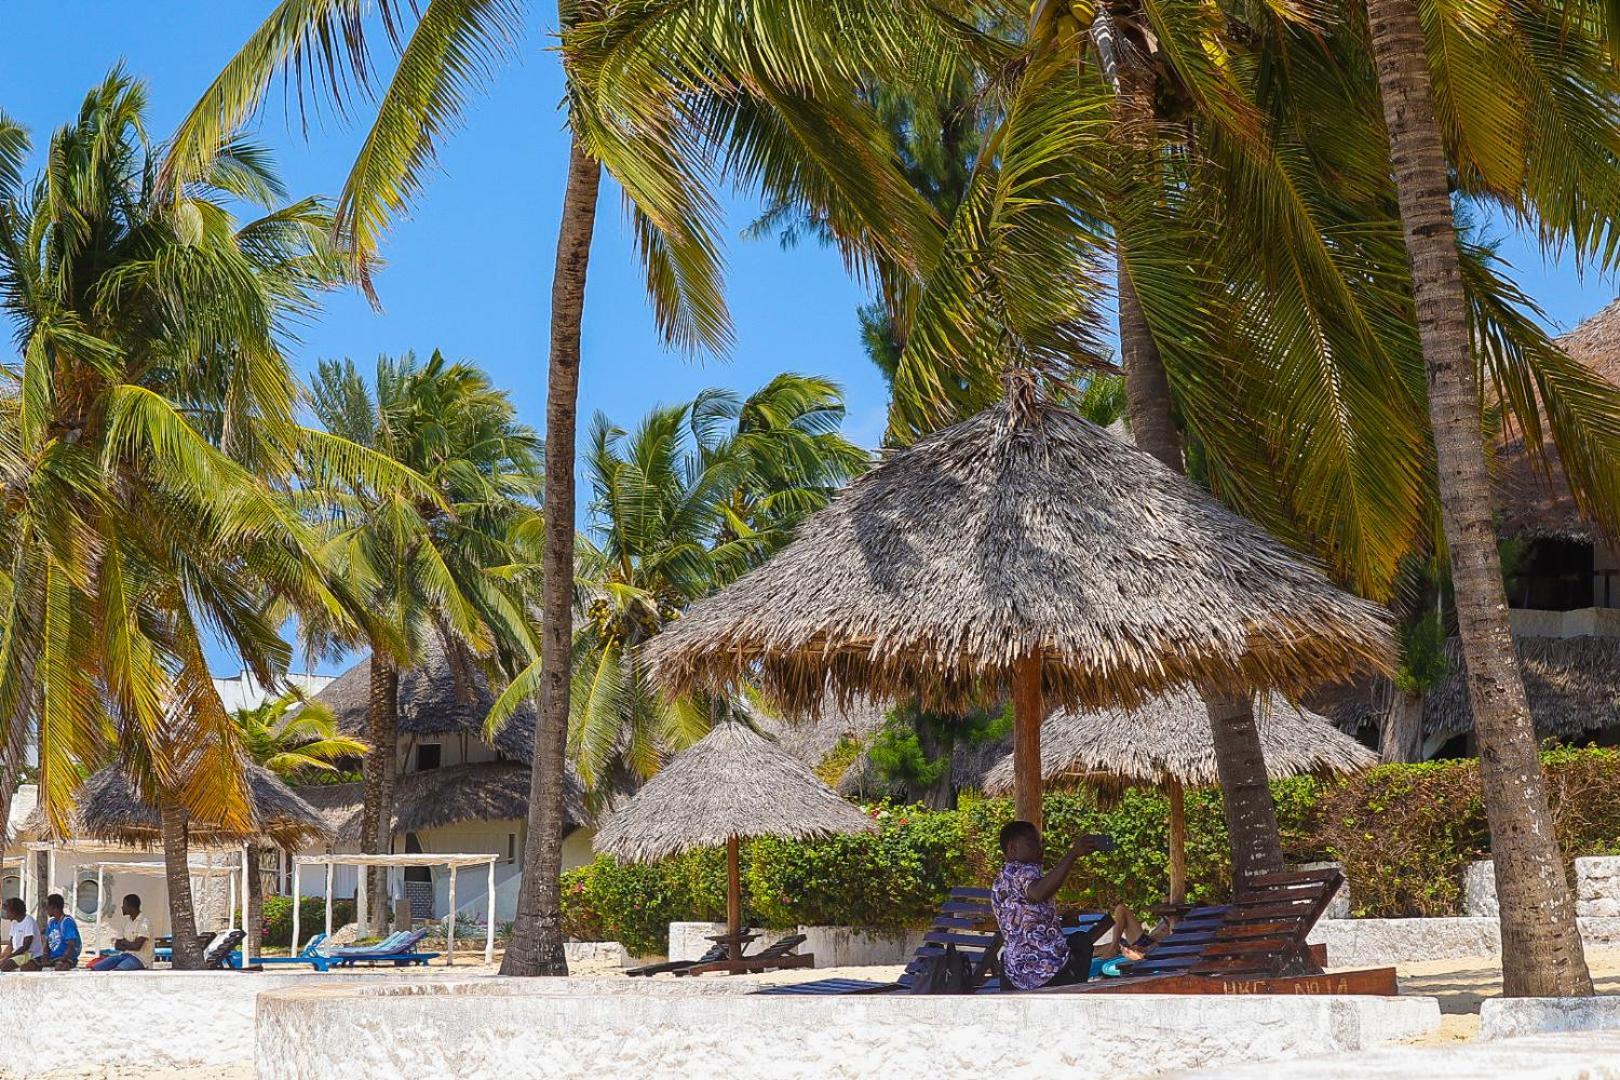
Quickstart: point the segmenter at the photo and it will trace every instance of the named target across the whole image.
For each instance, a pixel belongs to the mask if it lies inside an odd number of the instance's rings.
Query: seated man
[[[45,965],[48,970],[61,971],[72,970],[78,966],[82,945],[82,939],[75,920],[65,912],[65,899],[59,894],[50,894],[46,901],[47,922],[45,932]]]
[[[117,935],[113,941],[114,953],[98,959],[89,966],[93,971],[126,971],[150,969],[153,965],[154,941],[148,920],[141,912],[141,899],[136,893],[124,896],[121,907],[121,919],[115,922]]]
[[[1044,851],[1040,833],[1032,823],[1016,819],[1002,828],[999,841],[1006,861],[991,890],[992,909],[1003,938],[1001,965],[1005,980],[1014,988],[1025,990],[1084,982],[1090,974],[1091,946],[1085,938],[1065,939],[1054,899],[1079,857],[1112,847],[1107,837],[1081,835],[1049,873],[1043,869]]]
[[[40,971],[43,944],[35,918],[28,914],[25,904],[20,898],[13,897],[5,900],[3,908],[5,916],[11,923],[9,939],[0,949],[0,972],[31,971]]]

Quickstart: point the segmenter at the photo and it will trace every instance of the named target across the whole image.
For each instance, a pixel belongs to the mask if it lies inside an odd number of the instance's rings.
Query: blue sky
[[[334,295],[320,321],[304,328],[292,352],[301,371],[323,358],[349,356],[365,364],[381,352],[442,349],[448,356],[476,361],[510,392],[527,421],[543,428],[547,314],[551,264],[567,143],[558,108],[562,86],[556,59],[546,51],[556,14],[549,4],[536,3],[537,17],[513,62],[471,108],[463,128],[443,146],[440,167],[411,216],[392,233],[377,282],[384,309],[377,313],[358,295]],[[872,446],[882,431],[887,396],[881,379],[861,352],[854,309],[865,293],[845,275],[836,254],[807,245],[785,253],[773,242],[732,241],[728,253],[736,345],[728,360],[696,363],[666,352],[660,345],[643,296],[616,191],[605,185],[589,279],[581,392],[582,416],[598,410],[627,425],[656,403],[682,400],[714,384],[749,391],[784,369],[832,376],[847,388],[850,436]],[[11,46],[0,72],[0,107],[33,130],[37,146],[74,114],[85,91],[118,62],[149,83],[152,134],[162,139],[273,5],[267,0],[8,0],[0,16]],[[359,130],[328,114],[312,119],[306,140],[295,107],[277,88],[259,124],[258,139],[275,149],[292,194],[336,193],[360,139]],[[1544,262],[1531,240],[1509,236],[1502,251],[1557,328],[1569,328],[1616,296],[1613,280],[1580,279],[1568,265]],[[730,235],[736,238],[756,210],[751,198],[729,199]],[[215,655],[220,672],[235,670],[228,657]]]

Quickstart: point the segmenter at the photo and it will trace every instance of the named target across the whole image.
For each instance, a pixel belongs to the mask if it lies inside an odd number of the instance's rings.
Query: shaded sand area
[[[1497,996],[1501,993],[1501,965],[1498,957],[1482,957],[1431,961],[1397,965],[1402,994],[1438,997],[1443,1017],[1442,1028],[1426,1037],[1410,1041],[1416,1045],[1432,1045],[1473,1039],[1478,1032],[1480,1003],[1486,998]],[[1586,957],[1599,994],[1620,995],[1620,948],[1587,948]]]

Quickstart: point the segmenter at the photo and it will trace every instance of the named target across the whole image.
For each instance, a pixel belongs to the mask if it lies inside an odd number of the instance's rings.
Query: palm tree
[[[146,142],[144,87],[115,70],[87,95],[76,120],[53,134],[40,178],[25,186],[15,166],[28,142],[18,126],[1,118],[0,297],[15,326],[22,363],[0,405],[0,469],[8,494],[0,542],[0,743],[11,745],[19,726],[30,729],[38,749],[40,802],[53,828],[62,830],[80,779],[116,752],[145,799],[161,806],[179,965],[198,961],[186,866],[186,823],[191,816],[237,830],[250,825],[240,740],[210,681],[201,626],[213,627],[263,683],[273,683],[289,657],[271,601],[338,618],[344,607],[319,556],[318,538],[279,493],[297,483],[353,474],[380,486],[400,478],[362,452],[295,423],[296,385],[277,343],[289,316],[310,311],[321,291],[342,280],[327,240],[331,216],[312,198],[278,206],[284,193],[262,149],[227,137],[208,149],[194,180],[163,201],[153,195],[161,161]],[[230,208],[245,203],[263,208],[259,217],[240,223]]]
[[[573,471],[584,292],[602,170],[617,180],[632,207],[636,239],[660,331],[683,349],[724,350],[731,330],[721,291],[717,212],[707,184],[725,177],[834,209],[850,263],[867,264],[875,251],[902,265],[916,264],[912,244],[928,242],[930,212],[893,171],[869,113],[857,105],[857,90],[875,71],[932,70],[938,47],[958,28],[924,0],[861,0],[832,6],[816,0],[783,0],[750,8],[742,20],[730,0],[565,1],[559,11],[568,93],[569,152],[551,297],[547,390],[545,518],[569,523],[575,514]],[[517,0],[491,4],[379,0],[377,19],[368,22],[350,0],[283,0],[211,85],[182,126],[165,180],[172,187],[201,167],[208,146],[257,110],[274,75],[283,71],[313,94],[347,100],[352,89],[369,91],[374,75],[366,38],[381,27],[398,47],[398,61],[338,204],[337,230],[369,290],[369,262],[390,219],[417,196],[439,139],[518,37],[528,7]],[[553,528],[547,534],[541,636],[542,662],[528,845],[516,927],[501,969],[508,974],[564,974],[560,905],[564,751],[569,703],[573,546],[572,530]]]
[[[1416,317],[1426,368],[1442,517],[1493,847],[1504,949],[1504,992],[1510,996],[1567,997],[1593,994],[1566,872],[1553,829],[1537,742],[1513,643],[1492,512],[1493,504],[1478,413],[1480,390],[1470,336],[1470,320],[1452,203],[1450,170],[1417,0],[1367,0],[1371,50],[1382,100],[1405,243],[1411,261]]]
[[[471,655],[494,656],[498,646],[525,661],[534,653],[531,630],[514,593],[493,571],[524,561],[515,551],[537,518],[533,502],[540,484],[537,437],[517,419],[507,394],[492,387],[485,373],[466,363],[448,363],[436,350],[425,364],[409,354],[400,359],[379,358],[369,387],[351,360],[321,362],[311,384],[314,413],[328,431],[367,448],[416,473],[435,496],[361,486],[336,499],[322,491],[318,504],[327,515],[329,557],[350,575],[353,590],[376,621],[391,629],[391,639],[376,635],[348,636],[317,623],[307,627],[311,641],[370,647],[370,688],[361,851],[386,854],[391,849],[393,797],[397,761],[400,666],[413,663],[429,633]],[[387,898],[380,871],[372,870],[377,911]],[[369,925],[373,911],[360,918]]]
[[[589,528],[576,540],[576,600],[568,755],[589,792],[602,795],[618,783],[636,784],[655,773],[669,755],[702,737],[733,702],[666,698],[648,680],[639,652],[685,606],[762,562],[786,541],[802,518],[825,506],[839,486],[866,467],[868,454],[837,433],[844,414],[840,388],[826,379],[785,372],[745,399],[728,390],[706,390],[691,403],[652,410],[632,435],[597,414],[590,429],[584,469],[593,492]],[[516,677],[493,706],[488,723],[496,729],[533,695],[544,665],[537,662]]]
[[[295,687],[252,708],[237,709],[233,715],[244,749],[251,759],[289,782],[312,774],[335,773],[338,761],[362,756],[370,749],[366,744],[338,733],[335,718],[325,704],[308,699]],[[244,870],[246,895],[243,926],[246,934],[242,947],[246,956],[259,956],[265,885],[264,859],[267,849],[251,843],[244,848]]]

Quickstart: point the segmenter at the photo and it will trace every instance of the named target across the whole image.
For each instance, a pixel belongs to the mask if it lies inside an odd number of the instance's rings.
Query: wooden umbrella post
[[[1167,787],[1169,806],[1168,824],[1169,830],[1168,844],[1169,850],[1168,872],[1169,880],[1169,904],[1179,904],[1184,902],[1186,893],[1186,824],[1184,790],[1179,781],[1169,780]]]
[[[741,898],[739,852],[740,843],[738,837],[734,835],[727,839],[727,859],[728,881],[727,904],[727,930],[729,938],[728,946],[731,960],[740,960],[742,956],[741,933]]]
[[[1038,646],[1030,655],[1015,662],[1013,673],[1015,808],[1018,818],[1031,822],[1039,829],[1042,825],[1042,763],[1040,741],[1044,710],[1041,681],[1041,654]]]

